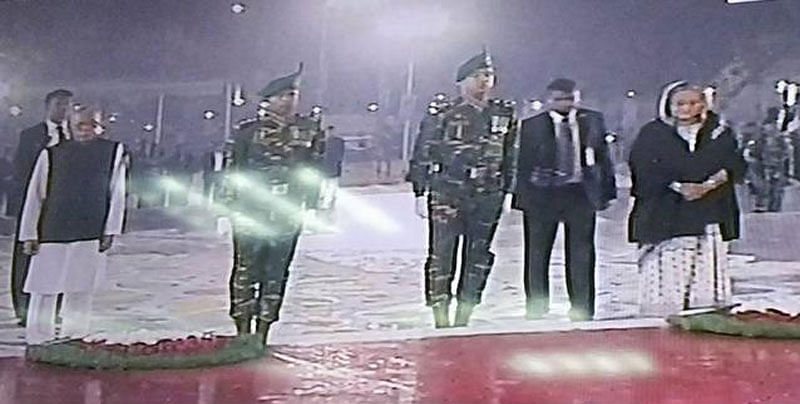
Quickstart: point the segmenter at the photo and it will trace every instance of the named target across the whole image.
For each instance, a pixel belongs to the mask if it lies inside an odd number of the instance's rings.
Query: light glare
[[[651,357],[642,352],[631,351],[627,352],[620,352],[600,350],[579,352],[543,352],[519,354],[510,359],[510,366],[518,372],[541,378],[592,377],[647,376],[652,374],[657,370]]]

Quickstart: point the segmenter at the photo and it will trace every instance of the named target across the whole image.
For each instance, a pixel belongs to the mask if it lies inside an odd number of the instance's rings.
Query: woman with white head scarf
[[[681,81],[666,85],[659,103],[659,117],[643,127],[633,145],[629,161],[633,183],[631,192],[635,200],[629,220],[629,240],[639,244],[640,297],[641,315],[664,316],[692,308],[722,306],[731,303],[731,284],[727,269],[727,241],[739,237],[739,211],[733,184],[743,176],[745,164],[739,152],[734,134],[710,109],[701,87]]]

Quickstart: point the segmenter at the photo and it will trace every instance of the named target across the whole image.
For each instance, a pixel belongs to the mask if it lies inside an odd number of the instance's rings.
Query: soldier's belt
[[[271,185],[269,188],[271,194],[276,195],[283,195],[288,193],[288,184],[283,183],[285,184],[279,184]]]
[[[252,189],[244,189],[241,191],[245,194],[249,192],[258,191],[269,194],[274,195],[285,195],[289,193],[289,183],[262,183],[260,184],[253,184]]]
[[[313,145],[311,140],[297,139],[289,142],[290,147],[301,148],[309,148]]]
[[[484,166],[461,169],[449,168],[435,162],[431,167],[431,174],[436,175],[444,175],[455,178],[464,180],[475,179],[489,176],[494,177],[500,177],[501,173],[497,172],[491,173],[489,167]]]

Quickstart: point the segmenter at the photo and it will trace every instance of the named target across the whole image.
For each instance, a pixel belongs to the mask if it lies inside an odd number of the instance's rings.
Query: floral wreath
[[[31,361],[75,368],[127,370],[171,369],[217,366],[232,364],[263,357],[266,351],[257,335],[231,336],[219,336],[209,333],[199,336],[191,335],[184,338],[165,338],[152,343],[141,342],[127,343],[112,342],[107,340],[75,339],[56,340],[45,344],[28,346],[26,350],[26,359]]]
[[[764,310],[752,310],[734,311],[739,305],[702,311],[681,315],[675,315],[668,317],[667,322],[674,327],[687,331],[713,333],[727,335],[755,338],[788,339],[800,339],[800,314],[794,315],[772,308],[768,308]]]

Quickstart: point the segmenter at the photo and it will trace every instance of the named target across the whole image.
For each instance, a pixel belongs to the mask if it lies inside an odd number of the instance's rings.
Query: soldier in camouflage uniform
[[[453,325],[466,326],[473,309],[479,303],[494,261],[490,247],[503,208],[510,209],[510,198],[506,198],[512,187],[516,163],[516,122],[513,102],[488,99],[489,91],[494,87],[495,75],[490,55],[485,51],[463,64],[458,70],[457,79],[461,95],[450,103],[441,95],[431,104],[428,115],[422,121],[410,168],[409,177],[417,197],[417,213],[423,217],[429,217],[429,249],[425,267],[426,304],[432,308],[436,327],[449,327],[449,305],[451,298],[451,286],[456,270],[456,251],[461,241],[461,268],[457,291],[458,305]]]
[[[744,155],[749,164],[749,173],[748,177],[749,187],[755,198],[755,212],[780,212],[785,188],[789,183],[792,165],[793,150],[791,142],[787,135],[779,130],[778,109],[770,109],[768,116],[762,124],[760,133],[746,144]]]
[[[251,334],[253,320],[256,320],[256,332],[265,344],[270,325],[277,320],[285,292],[290,266],[301,230],[304,210],[313,209],[318,201],[320,178],[318,171],[321,167],[325,145],[325,134],[322,130],[318,113],[307,117],[296,114],[299,92],[301,70],[291,75],[271,81],[259,94],[263,100],[259,112],[259,118],[243,122],[235,133],[226,169],[225,186],[226,200],[233,216],[234,263],[230,283],[231,306],[230,313],[235,322],[239,334]]]

